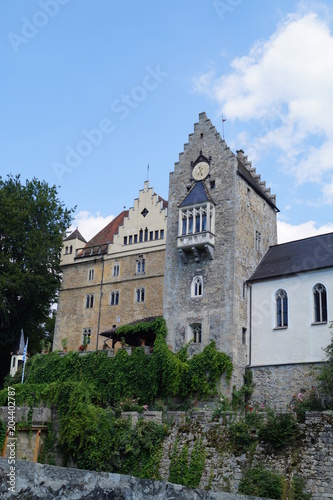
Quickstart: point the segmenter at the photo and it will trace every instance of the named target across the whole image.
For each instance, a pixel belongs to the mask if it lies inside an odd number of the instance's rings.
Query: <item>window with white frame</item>
[[[203,294],[203,280],[202,276],[197,276],[193,278],[191,286],[191,297],[201,297]]]
[[[187,235],[209,231],[214,233],[214,207],[209,203],[205,203],[207,204],[191,207],[185,207],[180,210],[180,220],[179,235]]]
[[[113,277],[117,277],[119,276],[120,268],[119,264],[115,264],[113,267],[112,277],[113,275]]]
[[[115,306],[119,304],[119,291],[113,291],[115,292],[111,292],[110,297],[110,304],[111,306]]]
[[[137,303],[141,303],[145,301],[145,288],[137,288],[135,292],[135,300]]]
[[[313,292],[314,314],[314,323],[327,323],[327,294],[325,286],[321,283],[317,283],[313,288]]]
[[[89,294],[87,295],[86,296],[86,304],[85,302],[86,306],[84,307],[89,308],[93,308],[94,302],[94,296],[93,294]]]
[[[92,268],[93,269],[89,269],[88,274],[88,280],[90,281],[94,280],[94,269]]]
[[[145,272],[145,258],[143,256],[139,256],[137,260],[136,261],[136,274],[144,274]]]
[[[91,340],[91,328],[84,328],[83,331],[82,343],[87,345],[90,344]]]
[[[275,296],[276,310],[276,328],[286,328],[288,325],[288,297],[286,291],[282,289],[280,289],[276,292]]]
[[[202,327],[201,323],[194,323],[190,325],[190,328],[193,342],[196,343],[201,343],[202,341]]]

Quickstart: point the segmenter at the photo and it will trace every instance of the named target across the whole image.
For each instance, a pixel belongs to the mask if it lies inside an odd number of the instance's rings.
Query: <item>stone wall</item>
[[[37,499],[50,500],[54,498],[72,500],[82,499],[93,500],[115,499],[120,500],[143,500],[147,499],[156,500],[172,500],[177,498],[184,500],[256,500],[257,497],[252,497],[220,492],[212,492],[188,489],[182,486],[161,481],[145,480],[123,475],[89,471],[44,465],[18,460],[15,465],[14,493],[8,494],[9,465],[6,459],[0,459],[0,499],[19,498],[23,500]]]
[[[211,491],[237,493],[239,485],[246,467],[252,467],[260,463],[264,463],[266,468],[279,473],[288,480],[295,474],[305,480],[306,490],[311,492],[313,500],[333,499],[333,477],[332,473],[333,455],[333,412],[307,412],[305,424],[299,424],[300,436],[295,447],[287,447],[275,453],[269,446],[259,443],[256,448],[249,453],[234,454],[229,447],[225,445],[224,436],[229,425],[237,420],[240,416],[235,412],[225,412],[219,421],[212,421],[212,412],[201,408],[189,415],[184,412],[146,412],[142,414],[127,412],[122,414],[122,418],[132,418],[132,425],[135,426],[138,418],[143,418],[168,423],[170,431],[163,444],[163,451],[159,471],[161,479],[167,482],[169,478],[171,458],[176,442],[179,451],[186,445],[189,449],[189,457],[196,443],[201,440],[205,454],[205,464],[199,487],[203,490],[211,489]],[[1,419],[6,420],[6,412],[0,411]],[[24,450],[29,444],[28,432],[25,437],[26,441]],[[33,446],[35,440],[31,440],[29,445]],[[40,413],[45,417],[51,414]],[[200,498],[214,498],[208,496]],[[229,498],[221,496],[216,498]],[[16,458],[20,457],[19,453]]]
[[[318,383],[318,371],[321,365],[320,363],[312,364],[296,364],[254,367],[249,368],[253,375],[253,381],[255,385],[253,394],[251,396],[251,400],[266,405],[272,406],[277,409],[284,411],[290,408],[291,403],[295,394],[308,392],[314,386]]]

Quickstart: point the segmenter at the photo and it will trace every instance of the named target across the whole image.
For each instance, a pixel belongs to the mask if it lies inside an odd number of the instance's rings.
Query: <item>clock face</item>
[[[209,172],[209,165],[207,162],[203,161],[201,161],[194,166],[192,173],[194,179],[197,180],[202,180],[206,178],[208,176]]]

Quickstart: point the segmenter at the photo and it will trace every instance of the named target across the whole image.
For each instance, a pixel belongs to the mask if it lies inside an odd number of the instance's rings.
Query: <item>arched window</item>
[[[195,343],[201,343],[202,339],[202,327],[201,323],[193,323],[195,324],[191,324],[190,327],[192,335],[193,341]]]
[[[324,285],[318,282],[313,288],[314,311],[314,323],[327,323],[327,294],[326,289]]]
[[[191,297],[201,297],[203,294],[203,281],[202,276],[197,276],[193,278],[191,286]]]
[[[65,249],[65,254],[68,254],[68,246],[66,246]]]
[[[275,296],[276,304],[276,328],[284,328],[288,326],[288,297],[286,291],[282,289],[280,289],[276,292]]]

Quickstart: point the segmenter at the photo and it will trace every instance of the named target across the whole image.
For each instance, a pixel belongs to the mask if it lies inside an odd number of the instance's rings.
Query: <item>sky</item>
[[[67,208],[76,208],[73,228],[78,227],[82,235],[88,240],[125,208],[131,207],[146,179],[159,195],[167,200],[169,176],[200,113],[204,111],[221,134],[223,115],[225,140],[234,152],[241,148],[277,199],[278,213],[278,241],[283,242],[333,231],[333,5],[330,1],[256,0],[188,0],[161,2],[154,0],[1,0],[0,5],[0,56],[1,60],[0,97],[0,177],[20,174],[23,181],[36,177],[58,187],[59,198]]]

